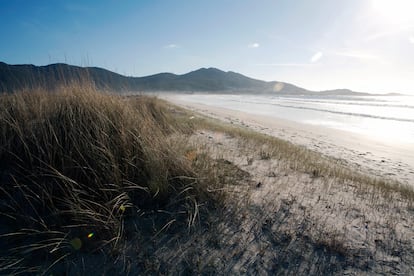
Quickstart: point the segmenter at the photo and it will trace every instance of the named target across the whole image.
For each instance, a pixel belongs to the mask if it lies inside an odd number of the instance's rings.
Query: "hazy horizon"
[[[226,71],[233,71],[259,80],[287,82],[314,91],[346,88],[356,91],[374,93],[396,93],[414,94],[414,17],[410,15],[414,7],[414,2],[407,0],[354,0],[337,2],[327,0],[299,1],[221,1],[217,0],[205,2],[175,1],[73,1],[69,3],[62,1],[27,2],[18,1],[0,1],[1,35],[8,42],[0,44],[0,60],[10,64],[28,64],[43,65],[62,62],[75,65],[101,67],[127,76],[145,76],[163,72],[182,74],[204,67],[213,67]]]

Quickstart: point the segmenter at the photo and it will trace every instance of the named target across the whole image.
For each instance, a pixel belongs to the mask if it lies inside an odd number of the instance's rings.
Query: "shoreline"
[[[173,95],[158,96],[179,106],[222,121],[228,123],[242,126],[253,130],[262,133],[282,139],[318,152],[324,155],[340,160],[346,165],[375,177],[397,181],[403,184],[414,187],[414,151],[407,150],[407,148],[391,143],[386,144],[355,133],[307,124],[300,123],[273,117],[248,113],[230,109],[186,101],[182,97],[178,98]]]

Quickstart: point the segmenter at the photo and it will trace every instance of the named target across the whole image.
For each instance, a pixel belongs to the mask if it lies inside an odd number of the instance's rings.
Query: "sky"
[[[215,67],[225,71],[235,71],[254,78],[270,81],[284,81],[312,90],[347,88],[357,91],[380,93],[396,92],[414,94],[414,0],[408,0],[245,0],[98,0],[92,1],[32,0],[0,0],[0,61],[12,64],[29,64],[42,65],[61,62],[83,66],[97,66],[129,76],[144,76],[162,72],[181,74],[203,67]]]

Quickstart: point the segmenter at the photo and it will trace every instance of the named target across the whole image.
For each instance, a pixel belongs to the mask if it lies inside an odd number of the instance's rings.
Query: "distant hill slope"
[[[235,72],[225,72],[215,68],[203,68],[182,75],[178,75],[170,73],[164,73],[143,77],[129,77],[118,74],[105,69],[94,67],[79,67],[61,63],[44,66],[24,65],[9,65],[0,61],[0,93],[7,93],[29,88],[40,88],[52,90],[57,87],[75,82],[92,81],[98,88],[111,90],[121,92],[142,92],[165,91],[177,92],[177,91],[189,93],[194,92],[205,92],[238,93],[242,94],[247,93],[261,94],[264,93],[274,93],[288,95],[305,95],[317,93],[296,86],[288,83],[272,81],[274,82],[268,82],[250,78]],[[323,94],[344,95],[351,95],[357,93],[349,90],[338,90],[324,91]]]

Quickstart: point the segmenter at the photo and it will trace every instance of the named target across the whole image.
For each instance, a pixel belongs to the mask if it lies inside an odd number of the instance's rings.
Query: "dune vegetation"
[[[178,126],[168,119],[163,106],[153,98],[141,97],[130,99],[97,93],[92,87],[71,86],[56,93],[44,93],[37,91],[0,96],[0,167],[1,245],[0,274],[46,271],[63,260],[73,258],[73,253],[115,250],[125,235],[125,220],[141,218],[145,221],[148,213],[155,212],[153,226],[146,222],[139,226],[143,232],[150,227],[160,230],[173,222],[190,226],[198,219],[199,203],[210,199],[212,194],[206,191],[211,188],[197,180],[195,171],[186,157],[184,141],[176,135]]]
[[[112,274],[220,274],[287,273],[408,272],[414,258],[412,232],[414,194],[411,188],[354,171],[329,158],[282,140],[218,122],[171,105],[161,100],[145,96],[128,97],[98,92],[93,86],[73,85],[54,92],[31,91],[0,96],[0,274],[16,275],[29,273],[61,275]]]

